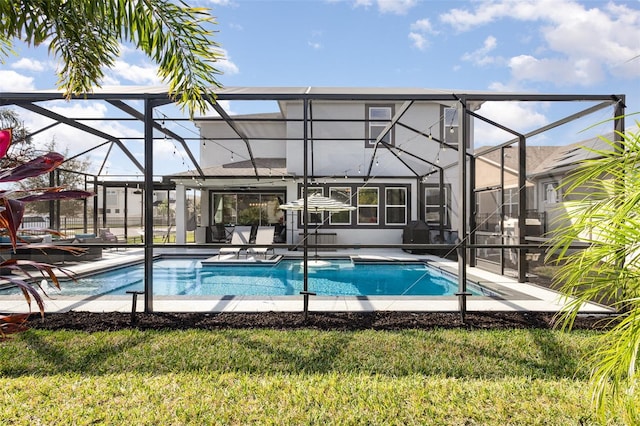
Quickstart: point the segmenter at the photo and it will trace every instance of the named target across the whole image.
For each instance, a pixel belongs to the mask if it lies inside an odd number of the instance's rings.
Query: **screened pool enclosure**
[[[44,210],[51,227],[62,232],[67,239],[108,250],[137,250],[144,254],[144,308],[148,313],[154,311],[153,257],[170,249],[184,256],[206,253],[215,255],[220,248],[229,246],[235,228],[246,227],[269,228],[274,232],[268,246],[282,253],[302,253],[307,282],[307,261],[315,251],[339,253],[362,249],[401,250],[457,260],[459,311],[466,312],[468,266],[484,269],[519,280],[545,284],[544,240],[554,231],[554,219],[563,211],[562,179],[585,155],[580,147],[598,144],[596,136],[577,132],[595,123],[604,123],[591,130],[620,141],[614,130],[624,131],[625,95],[538,94],[396,88],[234,87],[220,89],[208,115],[191,119],[176,109],[163,86],[103,89],[66,101],[59,91],[0,93],[3,107],[38,118],[41,128],[28,129],[32,137],[54,137],[69,148],[68,159],[85,159],[91,166],[84,170],[61,169],[51,174],[50,183],[55,186],[64,173],[80,176],[72,185],[95,192],[97,196],[71,208],[68,201],[50,202]],[[353,211],[330,212],[286,211],[279,206],[314,193],[354,206]],[[508,106],[523,112],[521,123],[501,119],[500,108]],[[525,117],[543,106],[548,119],[534,127]],[[407,238],[407,231],[418,223],[426,230],[421,238]],[[305,311],[314,292],[304,289],[302,296]]]

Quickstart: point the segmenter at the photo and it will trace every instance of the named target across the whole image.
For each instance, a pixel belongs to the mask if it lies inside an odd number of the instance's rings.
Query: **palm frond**
[[[618,133],[622,141],[603,140],[610,146],[607,150],[591,150],[595,158],[584,161],[564,183],[564,192],[575,200],[567,204],[567,215],[561,219],[564,224],[551,239],[551,246],[547,259],[554,259],[560,266],[554,279],[568,302],[564,311],[559,313],[558,318],[563,328],[570,328],[583,305],[591,301],[607,303],[617,308],[623,319],[602,335],[602,339],[587,359],[592,369],[591,379],[593,402],[599,415],[604,418],[615,406],[625,408],[629,419],[636,422],[640,414],[632,402],[637,400],[639,373],[637,364],[640,344],[640,133]],[[586,248],[577,250],[573,247],[579,241]]]

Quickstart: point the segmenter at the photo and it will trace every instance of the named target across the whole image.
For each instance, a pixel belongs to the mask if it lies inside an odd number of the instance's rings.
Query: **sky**
[[[224,86],[412,87],[463,91],[472,90],[567,94],[626,94],[628,113],[640,112],[640,0],[621,1],[521,0],[428,1],[422,0],[251,0],[186,0],[190,5],[209,7],[217,22],[214,39],[225,58],[216,65],[223,72],[218,81]],[[44,46],[36,48],[16,43],[17,56],[9,56],[0,67],[0,91],[41,90],[55,88],[57,63]],[[574,113],[589,106],[559,106],[546,104],[497,103],[483,105],[481,113],[521,132],[533,130],[558,119],[561,112]],[[103,85],[161,85],[153,61],[128,46],[123,46],[115,66],[107,72]],[[539,137],[533,144],[555,144],[581,141],[598,132],[611,131],[610,123],[586,130],[589,126],[612,116],[612,110],[602,110],[555,133]],[[68,146],[70,154],[80,152],[96,141],[73,130],[53,128],[38,135],[41,141],[55,139],[60,146]],[[110,114],[108,108],[95,103],[54,103],[51,108],[66,115],[96,117]],[[180,147],[169,141],[158,146],[157,158],[172,156],[177,160],[155,168],[155,174],[189,169]],[[487,144],[498,144],[510,138],[492,128],[478,125],[476,137]],[[139,135],[139,130],[127,129],[125,123],[108,123],[100,128],[120,134]],[[29,129],[43,128],[47,121],[24,111],[19,111]],[[105,165],[114,174],[132,172],[111,156]],[[94,169],[100,166],[106,151],[91,153]],[[246,113],[241,106],[224,105],[231,113]],[[142,146],[132,146],[134,153],[142,152]]]

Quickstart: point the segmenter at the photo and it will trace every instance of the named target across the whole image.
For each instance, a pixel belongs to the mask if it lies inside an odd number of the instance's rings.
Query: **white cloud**
[[[119,43],[118,48],[120,57],[131,54],[135,54],[139,52],[139,51],[134,45],[130,44],[125,44]]]
[[[115,76],[125,80],[127,80],[136,84],[145,85],[158,85],[162,83],[157,73],[158,67],[155,65],[143,65],[145,66],[133,65],[121,60],[117,60],[111,70]]]
[[[309,41],[308,44],[312,49],[317,50],[322,48],[322,44],[318,42],[315,42]]]
[[[524,92],[523,88],[502,82],[494,82],[489,85],[489,89],[493,91],[500,92]]]
[[[425,18],[413,22],[410,26],[410,32],[408,36],[412,43],[413,47],[414,47],[420,50],[425,50],[429,46],[429,42],[426,36],[428,34],[437,34],[437,31],[434,30],[429,20]]]
[[[536,105],[528,103],[510,102],[485,102],[477,113],[482,116],[520,133],[525,133],[540,127],[548,123],[546,116],[536,110]],[[514,136],[496,127],[476,119],[474,122],[475,132],[475,138],[474,142],[476,146],[481,146],[494,145],[504,142],[513,138]]]
[[[23,58],[11,64],[11,68],[25,70],[35,72],[39,72],[45,70],[46,64],[40,61],[28,58]]]
[[[440,15],[440,20],[444,23],[448,24],[456,30],[463,32],[479,26],[488,24],[504,18],[526,21],[533,21],[544,20],[557,22],[571,18],[571,14],[579,13],[583,6],[570,0],[523,0],[519,1],[501,0],[482,0],[475,3],[475,10],[471,11],[464,9],[452,9],[448,12]]]
[[[354,0],[354,7],[358,7],[362,6],[362,7],[366,8],[370,7],[373,3],[373,1],[371,0]],[[337,1],[339,0],[335,0]]]
[[[10,71],[0,70],[0,91],[11,92],[16,92],[33,90],[35,89],[34,78],[25,76],[14,71]]]
[[[410,29],[413,31],[424,33],[429,33],[433,34],[437,33],[433,28],[431,23],[429,19],[426,18],[418,20],[411,24]]]
[[[521,79],[565,83],[574,79],[584,85],[594,84],[606,78],[608,73],[615,77],[628,78],[637,78],[640,73],[640,61],[628,61],[640,53],[640,10],[621,5],[610,3],[601,8],[591,7],[569,0],[532,0],[510,1],[505,0],[493,1],[484,0],[474,4],[474,9],[453,9],[439,17],[441,21],[462,32],[503,19],[512,19],[518,21],[540,23],[539,32],[546,45],[535,55],[519,55],[508,61],[515,79]]]
[[[193,118],[212,117],[219,117],[218,113],[213,107],[209,107],[208,110],[203,113],[196,111]],[[237,114],[232,109],[232,105],[230,101],[223,101],[217,100],[216,103],[221,107],[231,116]]]
[[[388,13],[400,15],[404,15],[417,4],[418,0],[353,0],[353,8],[362,7],[367,9],[376,3],[380,13]],[[340,0],[327,0],[331,2],[337,2]]]
[[[58,151],[63,152],[68,149],[68,156],[73,156],[98,146],[107,140],[64,124],[60,124],[34,136],[34,143],[37,149],[43,149],[51,141],[55,139]],[[53,101],[43,104],[42,106],[56,113],[67,117],[80,118],[97,118],[108,117],[108,110],[104,103],[88,101],[75,102],[59,101]],[[127,126],[115,121],[92,121],[90,126],[114,137],[143,137],[143,130]],[[31,130],[37,130],[49,125],[55,121],[38,114],[27,111],[20,111],[20,116],[24,120],[25,126]],[[87,172],[96,173],[97,169],[104,159],[107,150],[103,147],[84,155],[91,158],[92,164]],[[120,161],[113,162],[123,171],[134,173],[138,169],[127,159],[123,157]],[[118,156],[119,148],[113,147],[111,157]]]
[[[546,58],[540,59],[527,55],[520,55],[510,59],[509,64],[513,76],[522,81],[551,81],[560,86],[564,85],[575,84],[584,86],[588,86],[598,82],[604,78],[604,74],[602,69],[596,61],[588,58],[571,61],[563,59]]]
[[[500,59],[489,55],[490,52],[494,50],[497,46],[497,40],[494,36],[490,36],[485,39],[482,47],[472,52],[465,53],[462,57],[463,60],[472,62],[477,65],[482,66],[493,63]]]
[[[219,48],[218,50],[221,55],[220,59],[214,64],[215,68],[221,71],[226,75],[235,75],[239,73],[239,67],[235,63],[230,60],[227,50]]]
[[[390,13],[394,14],[403,15],[407,13],[409,9],[413,8],[417,4],[417,0],[378,0],[378,8],[381,13]]]
[[[414,32],[410,32],[408,36],[411,41],[413,46],[418,49],[421,50],[425,50],[428,46],[429,45],[428,41],[424,35]]]
[[[640,63],[627,62],[632,58],[640,54],[640,10],[610,4],[606,9],[597,9],[581,10],[579,14],[557,22],[552,26],[543,28],[543,35],[550,48],[565,55],[568,61],[587,61],[592,62],[591,68],[596,66],[607,70],[615,76],[631,78],[636,77],[640,74]],[[604,79],[604,73],[599,75]]]

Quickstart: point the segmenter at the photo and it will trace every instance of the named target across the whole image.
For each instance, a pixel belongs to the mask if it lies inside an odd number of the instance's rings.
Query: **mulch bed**
[[[175,330],[194,329],[216,330],[225,329],[247,329],[264,328],[284,330],[291,329],[347,330],[391,330],[449,328],[472,329],[549,329],[554,327],[554,314],[533,312],[496,312],[468,313],[463,323],[458,312],[444,313],[438,312],[420,313],[398,312],[344,312],[340,313],[310,312],[306,319],[302,312],[289,313],[277,312],[241,313],[137,313],[133,323],[130,313],[97,313],[72,311],[67,313],[47,313],[42,321],[39,315],[32,315],[29,321],[29,327],[36,329],[59,330],[79,330],[88,332],[111,331],[134,328],[145,330],[156,330],[171,329]],[[596,315],[584,315],[577,318],[573,329],[584,329],[601,330],[611,326],[611,320],[616,317]]]

